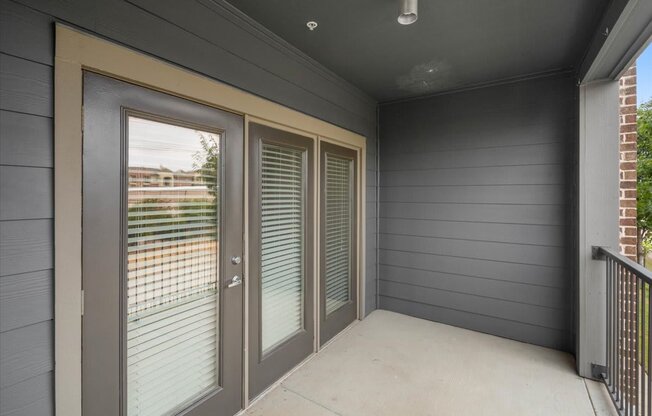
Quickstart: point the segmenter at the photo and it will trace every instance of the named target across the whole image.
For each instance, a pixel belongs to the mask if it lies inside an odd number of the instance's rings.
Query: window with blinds
[[[218,386],[219,307],[218,283],[220,188],[219,183],[220,135],[136,117],[128,117],[127,302],[127,400],[128,416],[174,414]]]
[[[325,227],[325,248],[323,246],[325,263],[325,303],[326,315],[331,314],[350,301],[352,249],[353,203],[353,160],[326,153],[325,158],[325,181],[324,185],[325,199],[325,211],[324,215]]]
[[[304,150],[263,143],[261,149],[260,181],[261,203],[261,299],[262,347],[263,354],[290,337],[303,328],[304,288],[304,223],[305,173]]]

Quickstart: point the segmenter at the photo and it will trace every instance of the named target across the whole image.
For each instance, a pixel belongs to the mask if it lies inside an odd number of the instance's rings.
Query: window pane
[[[263,144],[261,158],[261,258],[261,293],[262,347],[263,353],[290,337],[303,328],[303,300],[304,248],[304,170],[303,151],[271,145]]]
[[[327,153],[325,161],[325,246],[325,258],[326,314],[330,314],[349,302],[350,296],[352,249],[353,203],[353,175],[352,171],[353,161],[349,159],[343,158]]]
[[[134,117],[128,117],[128,227],[127,267],[128,271],[127,310],[127,402],[129,415],[160,415],[181,410],[218,385],[218,310],[219,209],[220,194],[219,183],[220,135]]]

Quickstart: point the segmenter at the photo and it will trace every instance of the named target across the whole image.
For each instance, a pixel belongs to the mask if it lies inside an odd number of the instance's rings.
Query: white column
[[[606,274],[604,261],[591,260],[591,246],[606,246],[618,249],[619,239],[619,88],[618,81],[607,81],[580,86],[578,174],[579,241],[577,319],[577,345],[576,354],[578,371],[581,376],[591,377],[591,363],[605,365],[606,349]]]

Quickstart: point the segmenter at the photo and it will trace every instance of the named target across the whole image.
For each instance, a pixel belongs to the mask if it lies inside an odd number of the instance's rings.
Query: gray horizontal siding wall
[[[571,240],[569,194],[570,164],[575,141],[575,85],[570,75],[559,76],[525,81],[398,103],[380,105],[379,270],[379,307],[415,316],[562,350],[570,350],[572,313],[570,258]]]
[[[53,185],[53,91],[54,21],[63,22],[206,75],[367,136],[368,153],[367,214],[367,313],[376,307],[375,161],[376,155],[376,102],[306,57],[298,53],[220,1],[198,0],[187,1],[182,5],[172,0],[90,0],[24,0],[16,1],[0,0],[0,416],[35,416],[53,414]]]

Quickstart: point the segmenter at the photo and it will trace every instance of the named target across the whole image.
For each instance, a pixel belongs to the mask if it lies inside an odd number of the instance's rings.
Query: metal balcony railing
[[[606,260],[606,301],[607,305],[606,326],[606,339],[607,349],[606,366],[594,366],[594,375],[602,379],[606,385],[615,406],[621,416],[652,416],[652,376],[651,356],[652,334],[650,318],[650,288],[652,284],[652,273],[642,266],[613,250],[603,247],[593,247],[594,258]]]

